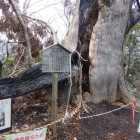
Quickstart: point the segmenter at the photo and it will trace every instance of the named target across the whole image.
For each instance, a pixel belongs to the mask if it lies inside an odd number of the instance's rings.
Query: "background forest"
[[[126,82],[127,80],[128,82],[127,88],[128,87],[130,91],[132,91],[135,96],[140,99],[140,23],[136,24],[138,25],[135,25],[125,37],[123,48],[124,60],[123,65],[124,63],[124,68]]]

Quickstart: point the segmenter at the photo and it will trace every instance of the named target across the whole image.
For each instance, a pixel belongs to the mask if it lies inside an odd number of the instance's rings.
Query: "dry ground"
[[[36,92],[13,99],[13,103],[12,126],[12,130],[8,132],[2,133],[0,135],[18,133],[36,129],[37,128],[43,126],[49,123],[50,123],[51,109],[50,103],[45,100],[45,94],[42,94],[38,92]],[[78,140],[125,140],[127,130],[130,118],[131,110],[132,109],[126,108],[121,109],[121,110],[105,115],[102,116],[79,120],[79,122],[76,135],[77,139]],[[69,140],[73,137],[73,133],[76,120],[76,117],[74,117],[70,119],[65,121],[65,123],[57,123],[57,127],[58,133],[57,137],[53,137],[49,131],[47,133],[46,139],[49,140]],[[89,104],[87,110],[88,108],[89,113],[87,113],[82,110],[81,111],[81,116],[87,116],[101,113],[109,111],[121,107],[119,106],[123,104],[117,103],[112,104],[104,103],[103,103],[95,105],[91,103]],[[131,130],[129,136],[129,140],[140,140],[140,135],[138,132],[138,124],[140,121],[140,113],[135,113],[135,123],[131,125]],[[63,105],[58,107],[58,117],[59,118],[63,117],[65,110],[66,105]],[[73,106],[72,108],[69,104],[69,112],[73,111]]]

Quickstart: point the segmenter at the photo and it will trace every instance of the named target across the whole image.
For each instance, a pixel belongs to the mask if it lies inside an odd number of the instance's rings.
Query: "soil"
[[[46,138],[46,140],[72,140],[74,134],[74,128],[77,126],[75,133],[77,140],[127,140],[126,137],[127,134],[131,111],[130,107],[128,107],[105,115],[83,119],[77,120],[75,116],[70,119],[65,120],[63,124],[62,122],[57,123],[57,132],[58,132],[56,137],[52,136],[51,132],[48,127]],[[19,97],[12,99],[12,130],[7,132],[1,133],[1,136],[4,135],[20,133],[36,129],[50,123],[51,113],[51,105],[45,98],[45,92],[41,94],[39,92],[36,92],[29,94]],[[90,113],[86,113],[82,108],[81,111],[80,117],[86,116],[89,116],[106,112],[110,111],[114,109],[118,108],[124,104],[118,102],[113,104],[110,104],[106,102],[104,102],[99,104],[88,103],[86,107],[86,108],[89,112]],[[128,140],[140,140],[140,133],[138,133],[138,125],[140,121],[140,114],[139,112],[135,112],[135,120],[134,124],[131,124],[131,127]],[[67,105],[62,105],[58,107],[58,119],[63,118],[66,106]],[[69,107],[68,113],[69,112],[73,111],[74,106],[73,108],[70,104]],[[76,126],[76,120],[78,124]]]

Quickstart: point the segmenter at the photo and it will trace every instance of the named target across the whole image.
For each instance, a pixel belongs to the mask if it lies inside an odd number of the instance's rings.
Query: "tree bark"
[[[127,26],[126,33],[128,33],[131,28],[140,21],[140,11],[138,7],[136,7],[130,11],[129,20],[127,22]]]
[[[76,50],[81,53],[81,54],[84,59],[88,59],[89,55],[89,63],[83,61],[83,74],[89,75],[90,92],[93,98],[92,100],[95,104],[104,101],[113,102],[117,100],[120,100],[126,103],[133,98],[128,91],[125,82],[124,75],[122,69],[122,50],[123,40],[125,35],[130,29],[133,26],[140,20],[140,13],[135,9],[132,10],[132,0],[114,0],[110,1],[106,0],[83,0],[76,6],[79,10],[74,17],[73,21],[78,21],[71,24],[71,29],[68,35],[76,38],[78,35],[78,40],[72,42],[73,49],[77,49]],[[69,46],[70,42],[66,42],[66,46]],[[89,72],[88,71],[88,65],[90,65]],[[77,22],[80,24],[75,26]],[[73,31],[76,30],[75,33]]]
[[[100,1],[99,2],[99,8],[100,8],[97,22],[93,28],[92,34],[90,42],[89,51],[90,67],[89,71],[90,85],[90,89],[93,94],[93,102],[96,103],[102,102],[104,100],[109,102],[113,102],[116,101],[117,97],[118,85],[120,71],[120,68],[122,60],[122,46],[125,33],[129,16],[130,9],[132,2],[131,0],[127,0],[127,2],[124,0],[119,0],[115,1],[109,6],[104,4],[102,0]],[[123,94],[118,94],[121,95]]]
[[[26,23],[24,23],[24,21],[19,10],[18,9],[18,8],[13,0],[9,0],[9,3],[12,5],[13,9],[14,10],[21,25],[23,29],[24,36],[26,44],[26,52],[29,63],[30,67],[32,64],[32,60],[31,47],[30,43],[29,38],[27,27]]]
[[[134,100],[135,102],[135,100],[131,93],[129,92],[125,83],[125,78],[124,80],[125,76],[124,78],[124,73],[121,67],[120,68],[119,73],[120,71],[118,81],[117,93],[116,100],[124,102],[124,103],[128,103],[132,100]]]
[[[76,8],[74,12],[72,21],[70,25],[68,35],[66,37],[65,42],[65,46],[68,50],[73,51],[75,51],[77,46],[78,40],[78,35],[79,21],[79,10],[80,0],[77,0],[76,3]]]

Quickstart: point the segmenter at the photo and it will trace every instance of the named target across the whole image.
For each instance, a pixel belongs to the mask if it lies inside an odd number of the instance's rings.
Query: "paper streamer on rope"
[[[21,133],[9,135],[6,136],[5,140],[45,140],[46,136],[47,128],[42,128],[41,130],[31,131],[29,131],[25,133]]]
[[[131,102],[132,108],[132,122],[134,125],[134,121],[135,111],[135,106],[134,102]]]

